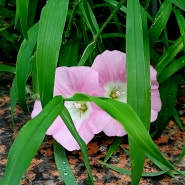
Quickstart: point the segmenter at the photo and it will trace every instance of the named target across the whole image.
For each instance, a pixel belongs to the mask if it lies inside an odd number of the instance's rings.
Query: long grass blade
[[[183,0],[170,0],[171,2],[184,11],[185,11],[185,1]]]
[[[12,66],[3,64],[0,64],[0,72],[7,72],[15,74],[16,72],[16,68]]]
[[[178,71],[185,66],[185,56],[180,57],[179,59],[175,60],[167,66],[159,73],[158,78],[159,83],[161,83],[168,79],[174,74]]]
[[[149,53],[148,40],[144,40],[143,36],[145,32],[145,37],[147,37],[148,32],[147,34],[146,17],[141,12],[140,4],[138,0],[131,0],[127,2],[127,11],[126,34],[126,52],[127,82],[127,102],[131,105],[145,125],[148,130],[149,125],[151,105],[150,100],[150,84]],[[132,181],[132,185],[136,185],[139,183],[141,176],[144,164],[145,157],[145,153],[129,136],[130,157],[131,161]],[[146,44],[143,43],[146,42]]]
[[[159,59],[158,62],[157,62],[155,67],[158,73],[158,76],[164,68],[170,63],[173,61],[176,56],[184,47],[183,40],[181,36],[169,47]]]
[[[179,171],[175,169],[175,168],[170,162],[166,160],[157,147],[148,133],[148,132],[142,121],[140,119],[132,107],[128,104],[114,100],[106,98],[102,98],[94,97],[82,94],[75,94],[73,97],[69,98],[65,98],[66,101],[92,101],[98,106],[108,113],[111,116],[119,122],[124,128],[128,135],[134,143],[138,146],[139,146],[147,153],[163,165],[170,170],[174,170],[178,173],[180,172]]]
[[[157,41],[157,40],[159,37],[162,31],[166,25],[167,22],[171,13],[172,7],[171,2],[169,0],[165,0],[160,7],[160,8],[157,13],[155,17],[155,19],[149,31],[150,41],[150,46],[152,49],[154,45]]]
[[[27,0],[16,0],[16,12],[15,23],[15,27],[19,18],[23,34],[25,39],[28,39],[27,31],[28,27],[27,25],[28,13],[28,9],[29,1]]]
[[[78,185],[78,184],[72,171],[66,155],[65,153],[65,149],[58,143],[55,140],[54,145],[54,151],[55,161],[59,172],[62,178],[62,179],[66,185]]]
[[[42,111],[40,114],[33,119],[27,122],[27,124],[23,127],[12,145],[8,156],[8,160],[4,175],[0,183],[2,185],[19,185],[22,177],[31,162],[31,161],[39,147],[45,136],[45,134],[48,128],[60,113],[62,111],[63,107],[63,102],[62,97],[57,96],[53,98]]]
[[[48,2],[42,10],[40,19],[39,24],[38,38],[37,42],[36,63],[38,71],[38,82],[39,86],[40,98],[42,105],[43,106],[45,106],[53,96],[53,90],[54,82],[55,70],[57,65],[62,38],[64,28],[67,14],[69,1],[68,0],[64,1],[58,0],[51,0],[53,1],[48,1]]]
[[[17,88],[17,93],[20,105],[21,106],[23,110],[27,111],[26,98],[26,92],[25,90],[26,82],[31,70],[31,65],[30,60],[34,50],[36,44],[37,38],[38,28],[38,24],[35,24],[28,32],[28,40],[24,39],[19,50],[16,63],[16,70]]]
[[[64,108],[61,114],[60,115],[61,117],[65,123],[70,132],[76,140],[78,143],[81,149],[84,160],[84,163],[87,169],[88,173],[89,185],[93,185],[94,184],[92,175],[89,162],[88,156],[87,147],[85,143],[81,138],[78,133],[75,127],[71,117],[67,109],[67,108],[64,107]]]

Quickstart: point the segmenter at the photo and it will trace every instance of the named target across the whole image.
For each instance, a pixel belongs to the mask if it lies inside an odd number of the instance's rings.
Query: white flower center
[[[89,117],[90,111],[91,113],[92,108],[89,102],[80,102],[66,101],[65,104],[73,120],[73,121],[82,122]]]
[[[105,91],[105,96],[111,98],[111,99],[115,99],[119,101],[124,102],[126,103],[127,101],[127,84],[125,83],[123,83],[119,81],[117,82],[110,82],[104,87],[106,92]]]

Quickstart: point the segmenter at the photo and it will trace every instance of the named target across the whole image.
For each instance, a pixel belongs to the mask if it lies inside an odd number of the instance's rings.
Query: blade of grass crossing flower
[[[28,39],[27,30],[28,28],[27,27],[28,11],[28,7],[29,1],[27,0],[16,0],[16,12],[15,23],[15,27],[19,18],[21,26],[21,28],[25,39]]]
[[[160,8],[157,13],[155,17],[154,21],[149,31],[150,39],[150,47],[153,48],[155,43],[157,42],[157,40],[159,37],[162,31],[166,25],[167,22],[171,13],[172,7],[171,2],[169,0],[165,0],[160,7]]]
[[[19,185],[22,177],[31,162],[31,161],[39,147],[45,136],[45,134],[48,128],[53,122],[63,109],[63,100],[61,96],[58,96],[53,98],[41,112],[40,114],[33,119],[27,122],[25,126],[22,128],[11,147],[8,157],[7,165],[5,171],[5,173],[0,183],[2,185],[11,185],[9,184]]]
[[[174,170],[178,173],[179,173],[171,163],[165,159],[157,147],[148,133],[148,132],[142,121],[140,119],[132,107],[128,104],[107,98],[102,98],[94,97],[82,94],[76,94],[72,97],[70,98],[66,98],[63,100],[70,101],[92,101],[98,106],[108,113],[122,125],[129,136],[132,140],[134,142],[139,146],[146,152],[152,156],[155,159],[159,161],[165,166],[170,169]]]
[[[127,54],[126,58],[127,80],[127,102],[131,105],[145,125],[148,128],[150,117],[150,109],[151,111],[150,104],[150,81],[149,64],[148,53],[145,53],[147,48],[144,47],[143,32],[143,27],[146,29],[147,26],[143,26],[145,22],[143,22],[142,18],[146,18],[143,13],[141,16],[141,11],[140,4],[138,0],[131,0],[127,2],[127,8],[126,31],[126,54]],[[139,145],[136,145],[135,141],[133,141],[131,137],[129,137],[130,157],[131,161],[132,181],[132,185],[136,185],[139,183],[144,165],[145,156],[145,152],[141,149]]]
[[[0,64],[0,72],[7,72],[15,74],[16,70],[16,68],[12,66],[3,64]]]
[[[40,19],[39,24],[38,38],[37,43],[36,62],[38,71],[38,76],[39,90],[42,106],[45,106],[48,102],[53,96],[53,90],[54,82],[55,70],[57,65],[62,38],[64,28],[67,14],[69,1],[68,0],[64,1],[58,0],[51,0],[53,1],[48,1],[48,2],[42,10]]]
[[[35,24],[28,32],[28,40],[24,39],[19,50],[16,63],[16,70],[17,88],[17,93],[20,105],[21,106],[23,110],[27,111],[26,98],[25,94],[26,94],[25,88],[27,80],[31,70],[31,66],[30,61],[32,55],[36,44],[38,29],[38,24]]]
[[[54,154],[55,160],[57,167],[58,170],[62,178],[62,179],[66,185],[78,185],[78,184],[72,171],[66,155],[65,153],[65,149],[58,143],[55,140],[54,145]]]
[[[85,143],[81,138],[78,133],[75,127],[71,117],[66,107],[64,107],[64,108],[60,115],[63,120],[65,123],[70,132],[78,143],[81,149],[84,160],[84,163],[88,172],[89,185],[93,185],[94,184],[93,179],[93,178],[90,167],[88,156],[87,147]]]
[[[171,2],[184,11],[185,11],[185,1],[183,0],[170,0]]]

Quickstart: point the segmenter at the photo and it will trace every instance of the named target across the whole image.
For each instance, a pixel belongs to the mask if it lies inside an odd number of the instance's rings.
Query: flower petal
[[[59,95],[61,95],[65,97],[70,97],[74,95],[74,93],[83,93],[91,95],[101,95],[103,90],[102,89],[99,83],[99,79],[97,71],[96,71],[89,67],[83,66],[79,67],[58,67],[56,70],[55,77],[54,92],[54,96]]]
[[[125,68],[126,62],[126,55],[122,52],[116,50],[112,51],[105,50],[102,54],[101,54],[96,57],[93,63],[92,68],[97,71],[98,71],[100,78],[100,82],[104,85],[111,81],[115,82],[119,81],[124,82],[126,82],[126,66]]]
[[[126,135],[126,133],[124,129],[121,124],[112,118],[111,120],[106,126],[103,130],[104,133],[108,136],[122,136]]]

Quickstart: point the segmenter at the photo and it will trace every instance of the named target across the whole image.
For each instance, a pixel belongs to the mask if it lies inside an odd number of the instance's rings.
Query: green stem
[[[98,38],[109,23],[110,22],[112,18],[114,18],[115,15],[126,1],[127,0],[121,0],[117,5],[110,15],[99,30],[98,32],[94,37],[94,41],[97,41]]]
[[[78,4],[79,6],[80,0],[75,0],[75,1],[71,15],[69,21],[65,34],[65,38],[68,38],[69,37],[69,33],[71,29],[73,21],[76,11]]]

